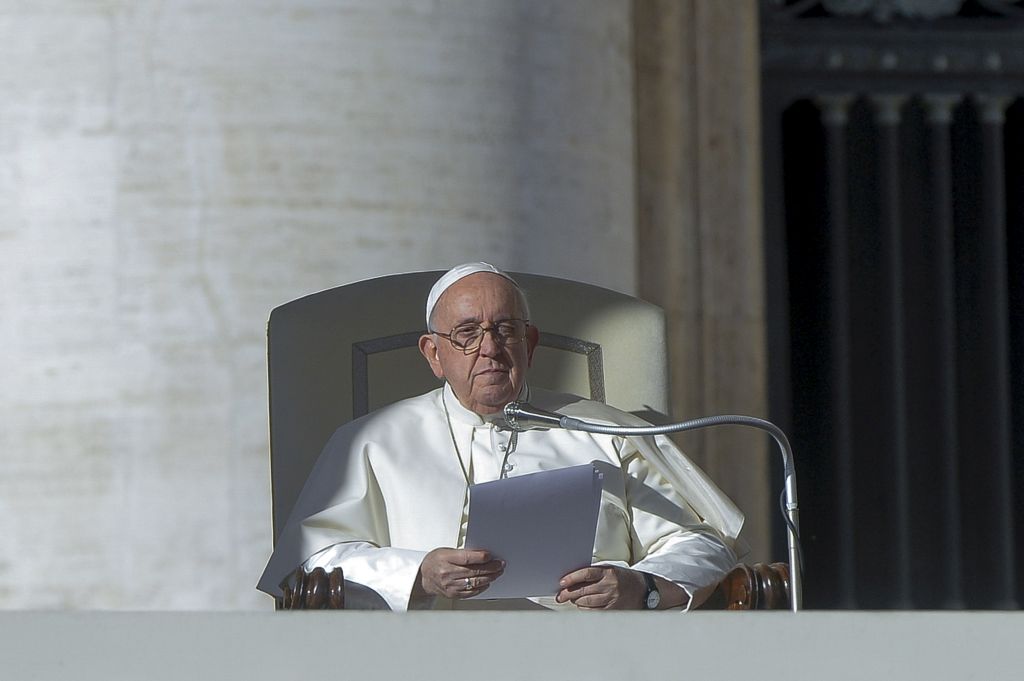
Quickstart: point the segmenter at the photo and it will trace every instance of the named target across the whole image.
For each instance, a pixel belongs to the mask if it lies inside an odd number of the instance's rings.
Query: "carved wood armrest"
[[[319,567],[308,573],[300,566],[280,583],[284,593],[283,597],[275,599],[277,610],[337,610],[344,609],[345,602],[343,570],[339,567],[328,572]]]
[[[786,563],[777,562],[772,564],[758,563],[751,566],[739,564],[721,580],[713,593],[698,609],[707,610],[748,610],[787,609],[790,603],[790,587],[789,568]],[[300,566],[281,583],[285,595],[275,601],[278,610],[339,610],[345,608],[344,580],[342,568],[336,568],[329,572],[317,567],[308,574]]]
[[[713,593],[698,609],[709,610],[750,610],[787,609],[790,605],[790,577],[788,564],[780,562],[769,564],[757,563],[752,566],[740,563],[721,580]]]

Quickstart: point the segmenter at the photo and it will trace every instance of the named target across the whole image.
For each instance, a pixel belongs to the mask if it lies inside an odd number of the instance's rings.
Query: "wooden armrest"
[[[790,585],[789,568],[786,563],[777,562],[772,564],[758,563],[751,566],[739,564],[721,580],[713,593],[698,609],[707,610],[750,610],[787,609],[790,604]],[[321,568],[316,568],[308,574],[300,567],[281,583],[284,597],[276,599],[277,610],[339,610],[345,608],[344,580],[342,568],[336,568],[328,572]]]
[[[280,584],[284,592],[284,597],[275,599],[277,610],[344,610],[345,602],[343,570],[339,567],[328,572],[319,567],[308,573],[300,566]]]
[[[698,609],[709,610],[752,610],[785,609],[790,606],[790,577],[788,564],[780,562],[770,564],[758,563],[753,565],[739,564],[721,580],[713,593]]]

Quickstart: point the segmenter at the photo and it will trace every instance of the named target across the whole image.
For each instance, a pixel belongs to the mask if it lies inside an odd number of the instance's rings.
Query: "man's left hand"
[[[594,565],[569,573],[560,580],[561,589],[555,598],[560,603],[571,602],[581,608],[590,609],[642,609],[646,587],[643,575],[637,571],[615,566]]]

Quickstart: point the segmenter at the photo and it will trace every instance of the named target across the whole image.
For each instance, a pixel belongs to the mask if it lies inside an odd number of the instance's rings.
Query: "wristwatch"
[[[644,597],[643,608],[647,610],[654,610],[659,606],[661,599],[661,595],[657,587],[656,581],[652,575],[648,573],[642,573],[646,584],[646,592]]]

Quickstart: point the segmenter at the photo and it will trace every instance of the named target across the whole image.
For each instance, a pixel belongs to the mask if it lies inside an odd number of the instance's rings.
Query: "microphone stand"
[[[508,425],[514,430],[519,431],[531,429],[555,428],[621,436],[652,436],[722,425],[740,425],[752,427],[768,432],[782,451],[784,470],[784,487],[780,500],[787,531],[790,577],[790,608],[793,613],[802,608],[802,559],[799,540],[799,525],[795,467],[791,447],[785,434],[779,427],[764,419],[741,415],[724,415],[704,417],[673,424],[658,426],[614,426],[596,423],[539,409],[525,403],[513,402],[505,406],[504,414]]]

